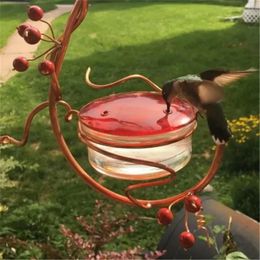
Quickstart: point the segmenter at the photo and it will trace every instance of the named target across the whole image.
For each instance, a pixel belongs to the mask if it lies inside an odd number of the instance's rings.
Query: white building
[[[248,3],[247,3],[243,12],[242,19],[243,17],[244,22],[249,23],[254,23],[259,22],[260,12],[260,0],[248,0]]]

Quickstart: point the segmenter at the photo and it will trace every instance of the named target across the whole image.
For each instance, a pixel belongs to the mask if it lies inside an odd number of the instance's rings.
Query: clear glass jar
[[[184,167],[190,159],[192,150],[191,135],[196,126],[196,114],[197,110],[188,103],[177,99],[171,104],[171,113],[165,114],[166,105],[160,93],[154,92],[134,92],[132,93],[126,93],[116,94],[93,101],[85,106],[80,110],[79,133],[92,145],[107,152],[126,157],[161,163],[170,167],[177,171]],[[150,166],[132,163],[110,157],[88,147],[88,156],[90,164],[99,172],[106,175],[117,178],[131,180],[144,180],[153,179],[165,176],[169,174],[168,172],[158,168]]]

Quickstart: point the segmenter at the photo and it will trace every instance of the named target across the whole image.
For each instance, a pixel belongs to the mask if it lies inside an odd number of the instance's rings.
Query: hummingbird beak
[[[166,113],[169,114],[170,112],[170,110],[171,102],[167,102],[166,100],[167,110],[166,108]]]
[[[170,108],[172,101],[174,97],[172,89],[172,82],[167,82],[163,87],[162,92],[162,96],[167,106],[166,111],[167,114],[170,113]]]
[[[168,95],[163,95],[163,98],[165,102],[167,107],[165,112],[168,114],[169,114],[171,110],[170,109],[173,98],[174,97],[166,96]]]
[[[171,105],[175,98],[175,96],[171,94],[165,99],[165,100],[167,107],[166,112],[167,114],[171,112],[171,108],[170,110]]]

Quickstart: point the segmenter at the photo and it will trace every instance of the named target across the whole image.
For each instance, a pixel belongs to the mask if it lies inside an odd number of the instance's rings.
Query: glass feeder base
[[[94,145],[103,150],[119,155],[132,158],[145,160],[153,162],[157,162],[166,165],[176,171],[176,172],[185,166],[189,161],[191,157],[191,153],[192,149],[191,144],[191,136],[180,141],[170,144],[157,147],[147,148],[120,148],[112,147],[104,145],[94,144]],[[106,175],[116,178],[130,180],[145,180],[154,179],[162,177],[169,175],[169,172],[163,170],[158,168],[144,165],[127,162],[109,157],[98,152],[88,147],[88,155],[90,164],[99,172]]]

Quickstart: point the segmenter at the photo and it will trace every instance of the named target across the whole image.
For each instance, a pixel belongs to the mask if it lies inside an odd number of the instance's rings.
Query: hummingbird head
[[[172,80],[165,83],[162,88],[162,96],[167,106],[166,112],[169,113],[170,113],[170,109],[173,98],[177,95],[176,86],[175,87],[176,83],[175,85],[176,80]]]
[[[177,94],[176,84],[174,83],[178,80],[172,80],[174,81],[169,81],[164,84],[162,88],[162,96],[167,105],[167,109],[166,112],[169,113],[170,111],[170,106],[173,99]]]

